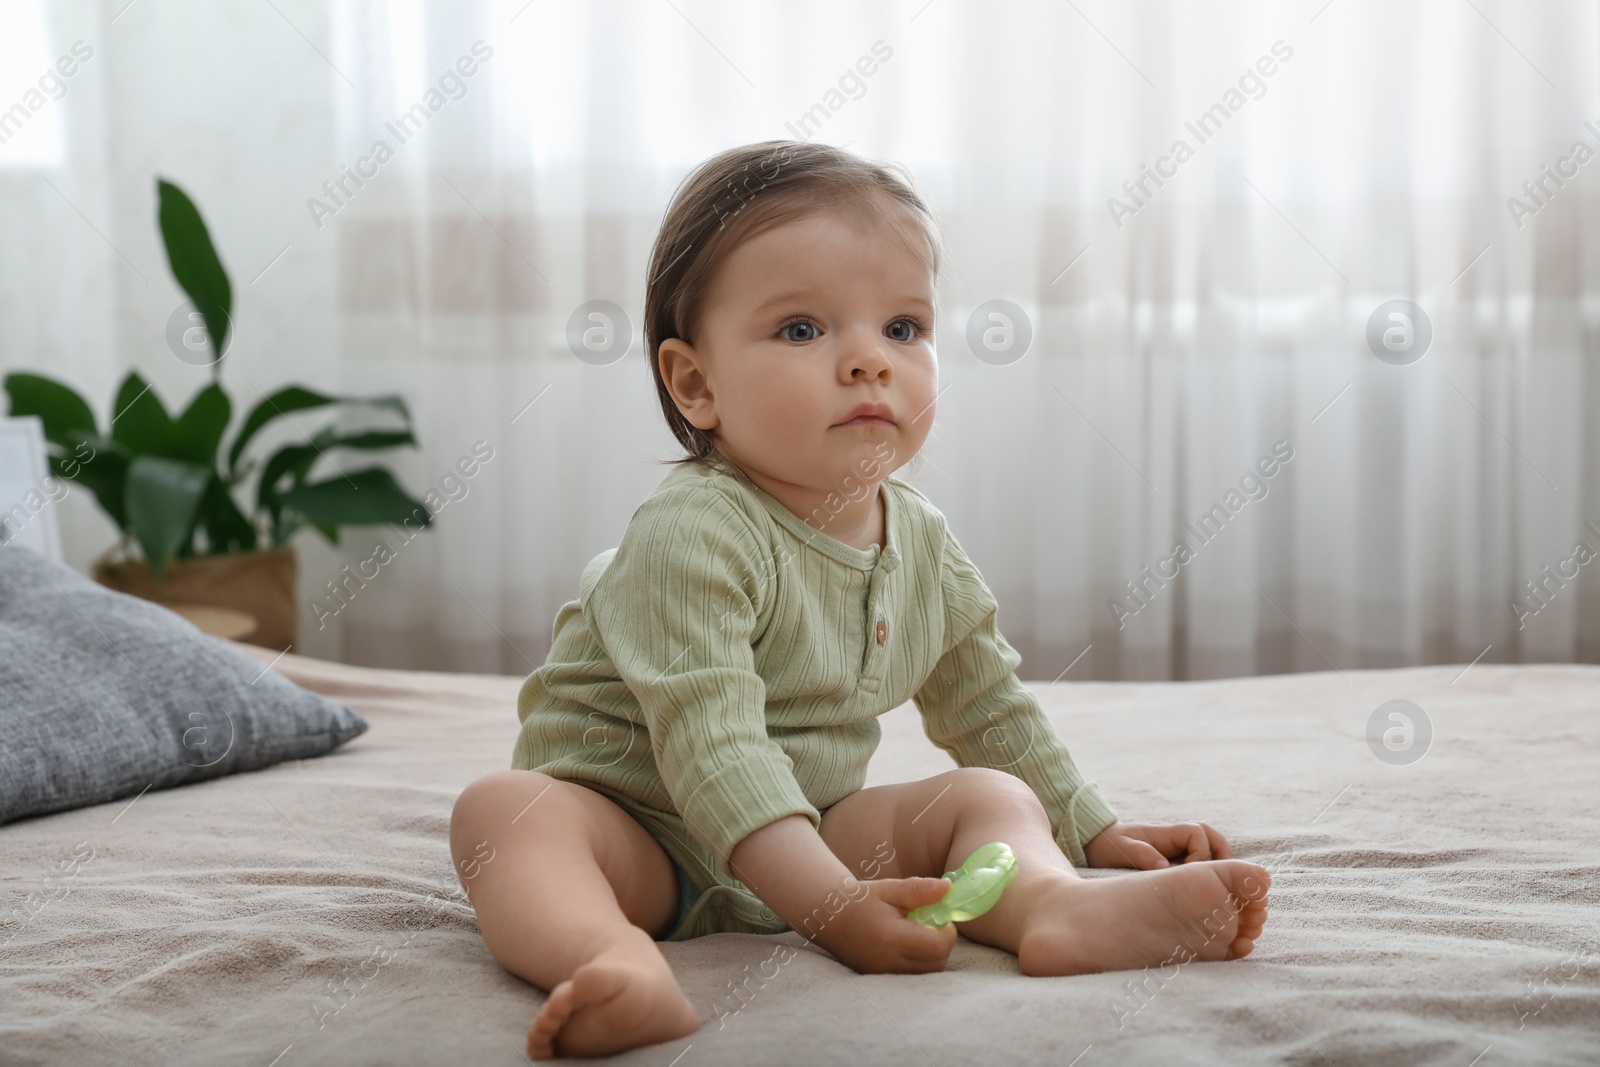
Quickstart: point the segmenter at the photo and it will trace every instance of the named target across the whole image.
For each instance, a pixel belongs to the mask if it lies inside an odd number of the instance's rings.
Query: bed
[[[773,938],[727,934],[663,947],[703,1022],[696,1035],[615,1058],[636,1065],[883,1063],[1240,1064],[1575,1064],[1600,1062],[1600,789],[1600,667],[1486,665],[1158,683],[1082,683],[1033,686],[1081,765],[1127,820],[1207,819],[1274,875],[1272,920],[1249,960],[1056,979],[1022,977],[1012,956],[962,940],[937,976],[859,976],[792,933]],[[273,668],[305,687],[346,701],[371,729],[329,755],[0,827],[0,912],[27,914],[0,934],[0,1061],[10,1064],[495,1064],[523,1060],[523,1034],[543,995],[494,963],[453,875],[446,836],[453,799],[474,776],[509,764],[519,678],[361,669],[285,655]],[[923,737],[910,704],[887,714],[871,785],[939,772],[951,763]],[[1396,698],[1424,708],[1434,735],[1423,758],[1404,765],[1378,758],[1366,737],[1373,709]],[[780,951],[777,976],[731,990]]]

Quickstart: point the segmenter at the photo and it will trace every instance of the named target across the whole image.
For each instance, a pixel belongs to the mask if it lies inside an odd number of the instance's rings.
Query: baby
[[[1267,917],[1268,871],[1232,856],[1223,834],[1204,823],[1123,823],[1057,738],[1035,697],[1014,675],[1021,658],[996,629],[997,602],[934,504],[894,472],[919,452],[933,422],[938,373],[933,336],[940,243],[930,211],[904,174],[825,145],[776,140],[725,151],[701,165],[677,191],[653,249],[645,301],[646,350],[666,421],[687,452],[634,513],[620,543],[585,566],[576,598],[558,611],[549,659],[523,683],[512,768],[473,781],[454,805],[450,848],[490,951],[506,969],[550,992],[526,1035],[530,1057],[605,1054],[689,1035],[700,1021],[655,942],[724,932],[799,933],[859,973],[923,973],[943,970],[958,934],[1016,955],[1024,975],[1059,976],[1247,956]],[[995,908],[973,920],[932,929],[905,916],[949,889],[942,876],[991,840],[1011,845],[1020,871]],[[912,700],[929,736],[960,767],[921,781],[862,789],[881,714]],[[1138,877],[1082,879],[1076,867],[1139,868]]]

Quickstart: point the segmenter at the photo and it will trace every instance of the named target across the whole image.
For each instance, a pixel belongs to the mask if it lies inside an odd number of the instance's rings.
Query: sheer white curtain
[[[1596,349],[1595,174],[1576,142],[1600,152],[1595,7],[1580,3],[1374,4],[850,3],[293,3],[236,11],[106,3],[50,9],[50,57],[93,30],[106,61],[57,104],[68,128],[59,162],[0,164],[5,276],[0,362],[57,366],[103,396],[128,365],[142,368],[173,401],[201,384],[159,341],[176,296],[154,237],[154,174],[183,182],[206,212],[236,280],[236,343],[223,376],[244,398],[292,379],[346,393],[403,392],[416,412],[424,449],[399,461],[402,480],[445,501],[430,532],[403,544],[391,531],[353,530],[338,551],[304,541],[307,648],[359,662],[523,673],[544,660],[553,617],[589,557],[614,544],[676,449],[661,420],[638,334],[646,254],[673,187],[694,164],[730,144],[800,135],[909,164],[942,221],[950,247],[937,330],[944,390],[916,484],[941,507],[993,587],[1025,678],[1183,678],[1440,662],[1600,659],[1600,596],[1573,551],[1581,539],[1600,551]],[[565,342],[569,316],[593,299],[617,303],[633,320],[633,347],[607,366],[576,359]],[[1410,300],[1426,314],[1432,341],[1421,359],[1396,366],[1368,348],[1368,320],[1389,300]],[[312,607],[321,585],[383,539],[395,555],[334,617]],[[972,348],[996,299],[1020,308],[1033,338],[1021,359]],[[83,501],[71,501],[78,558],[105,538]]]

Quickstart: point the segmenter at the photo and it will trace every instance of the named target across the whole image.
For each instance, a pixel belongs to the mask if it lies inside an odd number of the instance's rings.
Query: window
[[[14,0],[0,5],[0,168],[60,166],[65,160],[64,111],[59,102],[66,94],[70,83],[55,66],[58,53],[68,49],[52,50],[47,37],[42,0]]]

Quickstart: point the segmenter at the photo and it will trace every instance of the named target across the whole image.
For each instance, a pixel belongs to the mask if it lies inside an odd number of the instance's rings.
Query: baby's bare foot
[[[1233,859],[1189,863],[1107,879],[1070,879],[1042,895],[1025,924],[1017,959],[1025,974],[1056,976],[1170,965],[1194,960],[1215,961],[1241,958],[1250,952],[1266,921],[1269,873],[1258,864]]]
[[[597,1056],[674,1039],[698,1030],[698,1017],[654,942],[641,932],[642,941],[631,940],[605,951],[576,970],[570,978],[555,987],[527,1031],[527,1055],[534,1060],[556,1056]]]

